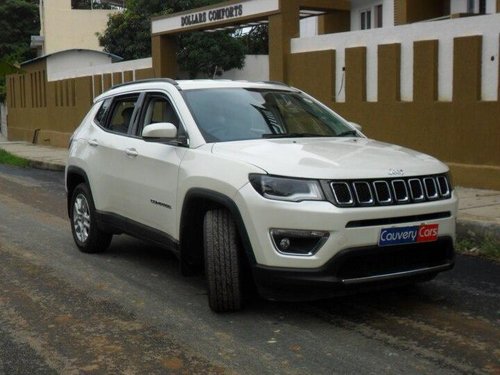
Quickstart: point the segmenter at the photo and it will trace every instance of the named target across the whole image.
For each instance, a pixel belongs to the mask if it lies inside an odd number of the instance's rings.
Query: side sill
[[[96,213],[97,225],[104,231],[116,234],[124,233],[136,238],[152,243],[173,252],[178,258],[180,254],[180,248],[179,241],[164,232],[116,214],[107,212],[97,211]]]

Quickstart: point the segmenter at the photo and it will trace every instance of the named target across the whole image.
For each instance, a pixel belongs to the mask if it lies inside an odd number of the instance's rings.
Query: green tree
[[[1,0],[0,5],[0,61],[13,64],[22,62],[31,58],[35,57],[35,52],[30,50],[31,35],[38,35],[40,30],[39,22],[38,1],[34,0]],[[0,101],[4,101],[5,97],[5,83],[4,76],[0,76]]]
[[[99,41],[106,51],[121,56],[126,60],[142,58],[151,56],[151,17],[173,13],[220,2],[219,0],[126,0],[126,10],[122,13],[111,15],[108,21],[107,28],[104,33],[99,35]],[[244,63],[245,49],[241,40],[234,38],[229,32],[222,32],[208,33],[194,32],[184,34],[178,37],[179,52],[177,58],[178,63],[182,69],[188,71],[191,77],[195,77],[199,73],[209,76],[213,75],[216,69],[228,70],[234,68],[241,68]]]
[[[179,45],[178,62],[182,70],[188,72],[191,78],[196,78],[199,73],[211,78],[220,70],[226,71],[235,68],[240,69],[244,66],[245,54],[245,48],[243,44],[240,40],[234,37],[228,32],[221,31],[212,33],[195,32],[184,34],[179,37]]]
[[[259,55],[267,55],[269,52],[268,24],[262,24],[251,27],[249,30],[239,30],[237,34],[245,46],[246,54]]]
[[[109,4],[106,2],[98,2],[94,0],[71,0],[71,5],[72,9],[112,9],[113,7]]]

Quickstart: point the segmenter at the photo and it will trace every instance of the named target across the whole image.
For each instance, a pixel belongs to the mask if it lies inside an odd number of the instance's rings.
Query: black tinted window
[[[115,98],[113,102],[109,116],[105,127],[114,132],[120,133],[127,134],[129,129],[133,123],[133,117],[135,106],[138,98],[138,94],[133,96]]]
[[[96,115],[94,120],[99,124],[103,126],[104,126],[104,122],[112,101],[112,99],[111,98],[103,101]]]

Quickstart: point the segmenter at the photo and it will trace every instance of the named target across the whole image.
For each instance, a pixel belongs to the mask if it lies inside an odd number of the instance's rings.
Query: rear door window
[[[138,94],[117,97],[114,99],[109,110],[109,113],[106,117],[106,121],[101,126],[113,132],[121,134],[128,134],[130,129],[133,127],[136,110],[136,105],[140,94]]]

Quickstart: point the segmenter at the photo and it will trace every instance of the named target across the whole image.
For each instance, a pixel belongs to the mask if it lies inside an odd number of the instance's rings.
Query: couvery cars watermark
[[[386,246],[402,244],[437,241],[439,229],[439,224],[423,224],[419,226],[412,226],[388,228],[383,228],[380,233],[379,242],[379,246]]]

